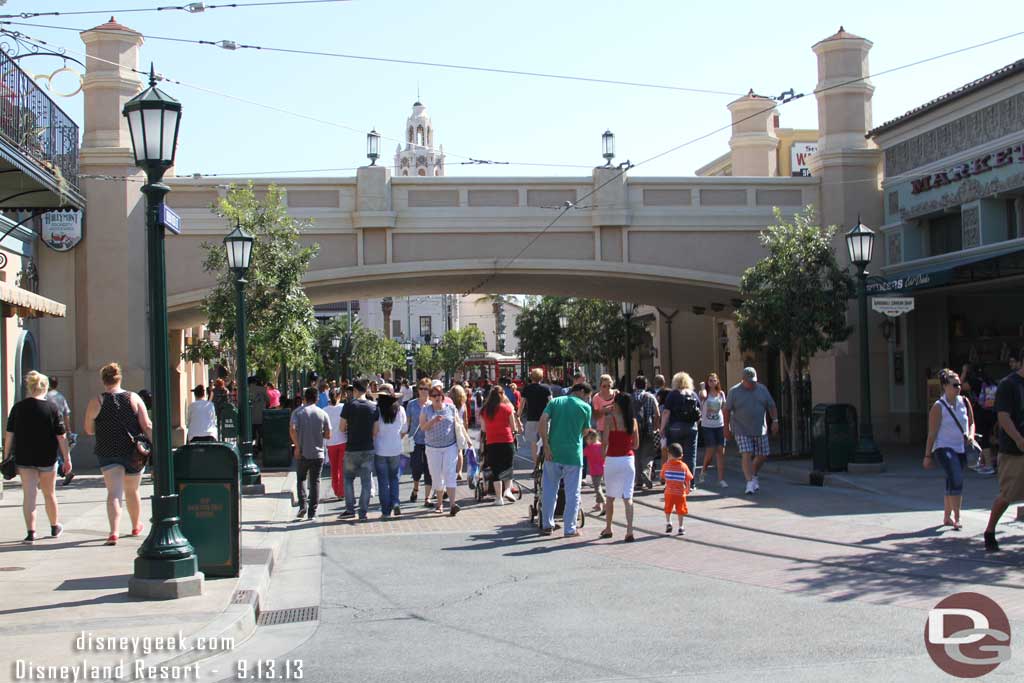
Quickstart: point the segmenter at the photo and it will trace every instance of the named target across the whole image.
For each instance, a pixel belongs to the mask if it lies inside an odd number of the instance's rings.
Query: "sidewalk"
[[[149,666],[165,660],[184,666],[209,654],[208,650],[227,649],[219,638],[230,638],[235,645],[249,636],[255,627],[255,606],[269,584],[270,574],[284,538],[277,523],[290,518],[294,474],[278,472],[263,474],[267,495],[242,498],[241,577],[206,579],[203,596],[167,602],[138,600],[126,592],[136,553],[144,538],[127,535],[130,523],[125,509],[122,520],[122,537],[116,547],[103,546],[108,533],[105,490],[101,474],[79,475],[69,487],[58,486],[58,500],[65,531],[60,539],[49,539],[49,524],[40,498],[37,515],[37,542],[33,545],[23,545],[22,497],[19,479],[8,482],[0,506],[0,575],[4,580],[3,600],[0,606],[0,660],[8,664],[0,669],[0,681],[15,680],[17,659],[37,665],[106,665],[124,662],[126,676],[133,674],[133,660],[142,657]],[[185,648],[152,645],[151,652],[105,651],[75,642],[83,632],[96,637],[159,637],[184,636]],[[145,534],[149,529],[151,482],[142,485]]]

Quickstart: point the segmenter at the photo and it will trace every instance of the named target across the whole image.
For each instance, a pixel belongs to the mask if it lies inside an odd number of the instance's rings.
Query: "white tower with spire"
[[[445,176],[443,146],[434,147],[434,130],[425,106],[418,100],[414,103],[412,114],[408,117],[405,128],[405,145],[397,145],[394,163],[394,176]]]

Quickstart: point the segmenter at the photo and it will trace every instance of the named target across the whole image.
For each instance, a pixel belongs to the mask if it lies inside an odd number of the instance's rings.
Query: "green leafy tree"
[[[315,339],[316,370],[322,375],[334,378],[340,377],[342,367],[341,360],[345,336],[348,331],[348,321],[346,317],[337,317],[321,322],[316,326]],[[353,330],[362,327],[357,318],[353,322]],[[336,337],[339,341],[339,348],[335,349],[332,342]]]
[[[255,238],[249,270],[246,275],[247,337],[249,367],[253,372],[260,371],[269,376],[275,375],[282,363],[291,368],[313,365],[316,361],[315,342],[316,323],[312,305],[305,293],[301,281],[318,249],[318,245],[302,246],[299,236],[311,223],[290,217],[284,203],[284,190],[271,184],[263,198],[256,197],[251,183],[242,186],[234,185],[213,205],[212,212],[224,219],[229,230],[239,224]],[[204,340],[190,346],[184,356],[190,360],[223,361],[229,349],[233,351],[237,317],[234,275],[229,272],[223,242],[203,242],[201,248],[207,253],[202,268],[216,277],[216,283],[201,304],[211,331],[220,334],[219,342]]]
[[[593,299],[574,299],[566,304],[566,313],[568,317],[568,326],[564,333],[568,354],[574,361],[589,364],[603,363],[611,367],[623,353],[625,340],[625,327],[618,302]]]
[[[847,307],[854,292],[854,280],[837,262],[833,245],[837,226],[823,228],[817,225],[813,207],[807,207],[787,222],[779,209],[775,210],[775,224],[762,231],[760,240],[768,254],[742,275],[741,292],[744,300],[736,314],[741,346],[748,350],[764,346],[782,354],[783,374],[794,388],[810,357],[816,353],[829,350],[835,343],[846,339],[852,331],[846,320]],[[794,435],[797,427],[796,411],[789,405]],[[795,391],[790,391],[790,400],[795,401]]]
[[[354,327],[350,363],[352,371],[356,376],[365,376],[390,371],[405,365],[405,351],[397,341],[383,337],[380,333],[368,329],[362,326]]]
[[[418,347],[415,356],[415,360],[417,372],[423,376],[434,377],[442,370],[442,366],[439,354],[435,352],[434,348],[429,345],[422,345]]]
[[[515,332],[521,351],[525,354],[528,364],[558,365],[565,361],[566,353],[566,345],[563,340],[563,332],[559,323],[559,319],[566,307],[566,297],[534,297],[517,318]]]
[[[437,353],[439,357],[441,368],[452,376],[459,372],[464,370],[464,365],[471,355],[485,351],[486,347],[483,333],[478,327],[468,326],[460,329],[453,329],[446,332],[438,346]]]

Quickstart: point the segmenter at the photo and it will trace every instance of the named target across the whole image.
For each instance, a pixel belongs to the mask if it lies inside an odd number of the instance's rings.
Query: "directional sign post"
[[[890,317],[896,317],[914,310],[915,301],[913,297],[872,297],[871,302],[872,310]]]
[[[175,213],[172,209],[165,204],[161,204],[160,222],[165,228],[171,232],[177,235],[181,233],[181,220],[179,215]]]

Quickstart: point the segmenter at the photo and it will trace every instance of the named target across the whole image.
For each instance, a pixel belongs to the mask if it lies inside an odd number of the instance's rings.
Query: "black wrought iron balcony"
[[[77,125],[7,53],[0,49],[0,180],[0,208],[75,205],[82,204],[79,189],[79,130]],[[19,189],[23,190],[21,198],[11,201],[3,201],[8,195]],[[21,171],[22,178],[9,177]]]

